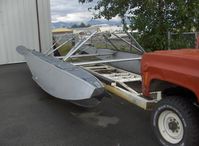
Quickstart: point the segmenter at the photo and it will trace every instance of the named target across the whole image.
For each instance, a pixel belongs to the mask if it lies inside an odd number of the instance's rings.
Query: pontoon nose
[[[96,88],[93,93],[91,98],[82,100],[71,101],[72,103],[82,107],[91,108],[95,107],[96,106],[101,103],[101,101],[104,97],[109,96],[105,90],[103,86],[102,88]]]

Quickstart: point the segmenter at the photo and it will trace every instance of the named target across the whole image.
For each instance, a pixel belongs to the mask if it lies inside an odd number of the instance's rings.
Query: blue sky
[[[90,3],[82,4],[77,1],[79,0],[51,0],[51,14],[52,22],[86,22],[92,19],[93,15],[91,11],[90,13],[88,10],[88,8],[93,6],[96,2],[98,0],[94,0],[94,3]],[[116,18],[112,18],[115,20],[119,20],[119,18],[117,16]]]

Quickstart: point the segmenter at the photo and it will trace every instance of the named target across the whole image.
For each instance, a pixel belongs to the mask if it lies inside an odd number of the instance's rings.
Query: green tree
[[[95,18],[99,18],[103,17],[107,19],[110,19],[118,15],[124,20],[126,14],[131,23],[130,29],[139,31],[140,35],[137,36],[139,41],[143,47],[152,50],[163,49],[167,49],[167,33],[168,31],[180,33],[186,31],[199,31],[199,0],[176,0],[178,1],[172,0],[98,0],[97,4],[92,8],[95,12]],[[83,3],[87,2],[91,2],[94,0],[78,0]]]
[[[83,22],[78,26],[81,28],[86,27],[86,26]]]
[[[90,27],[90,24],[85,25],[87,24],[84,23],[82,22],[78,25],[79,24],[74,24],[70,27],[73,28],[81,28]]]

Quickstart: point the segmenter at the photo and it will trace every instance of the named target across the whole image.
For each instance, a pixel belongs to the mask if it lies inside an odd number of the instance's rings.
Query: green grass
[[[63,45],[60,49],[59,47],[59,50],[58,50],[61,56],[63,56],[67,54],[70,50],[72,48],[72,44],[67,44]]]

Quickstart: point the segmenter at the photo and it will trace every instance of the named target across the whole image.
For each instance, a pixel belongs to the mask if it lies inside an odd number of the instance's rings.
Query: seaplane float
[[[29,49],[24,46],[18,46],[16,49],[19,54],[23,55],[32,74],[33,80],[45,91],[49,94],[57,98],[64,99],[83,107],[93,107],[99,104],[104,97],[109,95],[109,91],[123,97],[127,100],[136,104],[146,109],[156,102],[153,100],[149,100],[141,98],[141,81],[142,79],[140,75],[140,61],[144,52],[144,50],[130,33],[128,32],[123,33],[123,36],[115,32],[105,32],[93,31],[95,32],[84,33],[81,36],[75,35],[65,41],[57,47],[54,47],[57,42],[56,41],[50,49],[43,53]],[[78,40],[74,46],[63,56],[54,56],[53,53],[61,48],[59,47],[78,39]],[[122,42],[128,46],[124,52],[114,43],[119,41]],[[95,47],[95,37],[102,39],[101,43],[107,45]],[[85,57],[87,61],[84,61]]]

